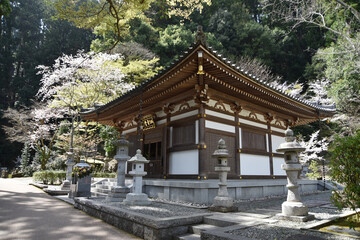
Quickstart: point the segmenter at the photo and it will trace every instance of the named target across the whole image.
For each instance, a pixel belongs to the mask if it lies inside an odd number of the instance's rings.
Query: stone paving
[[[28,185],[31,179],[8,179],[0,178],[0,240],[19,239],[53,240],[62,239],[80,240],[85,239],[107,239],[111,240],[120,239],[139,239],[134,236],[113,227],[105,223],[98,219],[93,218],[74,208],[70,205],[46,194],[41,190],[33,186]]]
[[[260,200],[249,200],[235,201],[234,204],[240,211],[233,213],[218,213],[212,212],[206,209],[192,208],[184,206],[179,206],[175,203],[155,203],[151,206],[135,207],[134,212],[152,216],[150,217],[161,218],[179,215],[187,215],[203,213],[208,214],[204,219],[203,223],[191,227],[191,233],[186,234],[191,237],[180,236],[176,239],[213,239],[211,240],[222,239],[275,239],[279,240],[302,239],[316,240],[327,239],[337,239],[341,240],[352,239],[357,239],[353,237],[340,236],[307,230],[312,226],[332,218],[339,217],[341,214],[350,213],[345,211],[341,212],[336,209],[330,202],[331,191],[317,192],[310,194],[302,195],[303,202],[309,206],[309,213],[315,215],[315,220],[307,222],[294,222],[277,219],[275,215],[281,212],[281,204],[286,200],[286,196],[265,198]],[[0,224],[0,239],[15,239],[14,235],[7,230]],[[106,239],[131,239],[136,237],[128,235],[124,238],[113,238],[106,235]],[[74,204],[65,196],[54,196],[71,204]],[[13,226],[8,227],[8,229],[18,229],[17,223]],[[36,199],[29,197],[29,206]],[[54,212],[52,208],[49,204],[45,204],[50,210],[50,212]],[[45,203],[51,197],[45,195]],[[4,217],[0,216],[0,223],[4,222]],[[126,210],[132,210],[130,206],[125,206]],[[0,208],[3,216],[4,211],[1,204]],[[7,234],[7,238],[2,237],[3,233]],[[0,184],[0,191],[5,186]],[[145,234],[142,238],[149,239]],[[60,210],[59,216],[63,215]],[[43,231],[43,227],[38,227]],[[62,239],[54,237],[53,239]],[[31,239],[25,237],[23,239]],[[97,239],[95,237],[89,239]]]

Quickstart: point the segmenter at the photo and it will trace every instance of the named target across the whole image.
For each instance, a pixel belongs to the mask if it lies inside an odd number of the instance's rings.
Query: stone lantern
[[[108,201],[117,202],[122,201],[130,191],[130,189],[126,186],[125,185],[125,176],[126,172],[125,170],[126,162],[131,158],[128,155],[129,141],[126,140],[124,135],[122,135],[116,142],[117,148],[117,152],[115,156],[114,157],[117,162],[118,162],[117,177],[117,186],[111,188],[111,192],[108,194],[107,199]]]
[[[218,143],[218,149],[214,151],[212,157],[217,159],[217,164],[215,168],[215,171],[219,173],[219,184],[218,182],[219,187],[218,194],[214,199],[213,204],[209,209],[209,210],[221,212],[228,212],[235,211],[236,209],[233,205],[233,200],[229,195],[227,189],[227,174],[230,170],[230,168],[227,164],[228,158],[230,156],[225,144],[225,141],[221,138]]]
[[[129,174],[134,177],[133,178],[133,189],[132,193],[128,193],[125,200],[124,201],[125,204],[132,205],[147,205],[151,204],[146,193],[142,193],[142,177],[146,175],[148,173],[144,171],[144,164],[149,162],[141,153],[141,149],[138,149],[135,156],[131,158],[128,162],[131,163],[132,168]]]
[[[61,186],[61,190],[70,190],[71,183],[72,179],[72,170],[75,163],[73,160],[73,152],[71,151],[69,152],[67,152],[67,154],[68,158],[66,162],[67,168],[66,175],[66,179]]]
[[[76,176],[72,178],[72,182],[71,189],[69,195],[69,197],[73,198],[74,197],[91,197],[91,174],[81,178],[76,177]],[[90,169],[90,165],[84,162],[86,161],[82,159],[81,158],[80,163],[79,163],[74,166],[74,168],[79,167],[79,168],[88,169],[86,170]]]
[[[299,192],[298,177],[299,173],[302,169],[302,166],[299,161],[298,153],[305,150],[295,139],[293,132],[290,128],[285,131],[285,138],[286,142],[281,144],[276,151],[284,153],[285,164],[282,164],[282,169],[286,171],[288,183],[287,187],[288,189],[287,201],[282,204],[282,213],[278,215],[278,217],[289,220],[300,221],[304,222],[314,218],[314,216],[308,214],[308,208],[305,204],[301,202],[301,198]]]

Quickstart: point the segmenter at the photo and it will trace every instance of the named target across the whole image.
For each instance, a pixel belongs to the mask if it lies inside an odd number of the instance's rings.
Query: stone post
[[[111,158],[106,156],[103,160],[104,162],[104,168],[103,166],[104,172],[105,172],[109,170],[109,163],[112,159]]]
[[[144,171],[144,164],[149,162],[141,153],[141,149],[138,149],[135,156],[130,159],[129,161],[132,165],[132,170],[128,173],[133,176],[133,189],[132,193],[127,193],[126,198],[123,202],[126,204],[131,205],[147,205],[151,204],[146,193],[142,193],[142,177],[146,175],[148,173]]]
[[[218,149],[214,151],[212,157],[217,159],[217,164],[215,168],[215,171],[219,173],[219,184],[218,182],[219,187],[218,194],[214,199],[213,204],[209,209],[210,210],[220,212],[229,212],[237,210],[233,205],[233,200],[229,195],[227,189],[227,174],[230,170],[230,168],[227,164],[228,156],[229,158],[229,153],[226,147],[224,139],[220,139],[218,143]]]
[[[75,164],[75,162],[73,160],[73,152],[71,151],[69,152],[67,152],[67,154],[68,158],[66,162],[67,168],[66,175],[66,179],[61,186],[61,190],[69,190],[70,192],[70,188],[72,179],[72,173],[73,167]]]
[[[75,176],[73,180],[75,180],[75,184],[72,184],[71,190],[69,194],[69,197],[73,198],[74,197],[91,197],[91,174],[90,174],[84,177],[80,178],[79,178]],[[86,161],[82,159],[81,158],[80,163],[79,163],[74,166],[74,168],[79,167],[85,169],[89,169],[90,167],[90,165],[84,162]]]
[[[281,144],[276,151],[284,153],[285,164],[281,165],[282,169],[286,171],[288,183],[287,187],[288,189],[287,201],[282,204],[282,213],[277,215],[279,218],[284,219],[304,222],[314,218],[314,216],[308,214],[308,207],[303,203],[302,203],[299,191],[298,179],[299,173],[302,169],[302,166],[299,161],[298,153],[305,150],[295,139],[293,132],[290,128],[285,131],[285,138],[286,142]]]
[[[131,158],[128,155],[129,143],[130,142],[126,140],[124,135],[121,135],[120,139],[116,141],[117,148],[117,152],[115,156],[114,157],[117,162],[118,162],[117,177],[117,186],[111,188],[111,192],[108,195],[106,199],[109,201],[114,202],[120,202],[124,200],[126,196],[130,191],[130,190],[125,184],[125,177],[126,171],[125,173],[126,162]]]

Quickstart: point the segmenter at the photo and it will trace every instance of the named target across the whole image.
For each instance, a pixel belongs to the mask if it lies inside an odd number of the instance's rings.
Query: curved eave
[[[171,78],[175,73],[180,71],[181,66],[197,58],[197,51],[201,50],[223,71],[231,77],[251,88],[258,94],[267,94],[268,99],[272,98],[290,107],[292,105],[312,113],[311,114],[308,119],[304,119],[296,124],[297,125],[303,124],[314,121],[319,118],[330,117],[336,113],[336,109],[333,107],[320,106],[298,98],[281,90],[276,88],[256,77],[249,74],[225,58],[221,58],[221,56],[211,49],[199,44],[195,44],[188,49],[180,58],[153,77],[147,80],[121,96],[96,109],[80,113],[84,120],[97,120],[101,123],[101,119],[98,119],[99,114],[109,111],[114,110],[117,104],[133,100],[140,97],[143,93],[151,90],[154,91],[163,87],[167,84],[167,80]],[[108,119],[102,123],[113,125]]]
[[[201,45],[202,47],[208,54],[213,56],[213,58],[225,68],[229,70],[235,72],[233,73],[229,72],[230,75],[235,73],[239,74],[255,87],[260,86],[268,90],[269,92],[274,94],[278,98],[283,98],[289,101],[303,106],[304,107],[319,111],[322,114],[328,116],[332,116],[336,113],[336,109],[332,106],[325,106],[317,105],[308,101],[300,99],[279,89],[272,86],[272,85],[265,82],[259,78],[246,72],[238,66],[225,58],[221,58],[223,57],[215,51],[213,51],[211,47],[207,48]]]
[[[181,54],[179,59],[177,59],[169,65],[167,66],[157,74],[151,78],[145,81],[131,90],[127,92],[121,96],[97,108],[84,112],[79,113],[83,119],[88,120],[93,120],[97,119],[97,115],[105,111],[120,102],[126,101],[127,99],[139,96],[142,93],[146,91],[146,89],[151,87],[159,81],[165,78],[173,72],[178,67],[191,57],[192,53],[197,51],[200,48],[201,44],[194,44],[188,48],[188,51],[185,51],[182,56]]]

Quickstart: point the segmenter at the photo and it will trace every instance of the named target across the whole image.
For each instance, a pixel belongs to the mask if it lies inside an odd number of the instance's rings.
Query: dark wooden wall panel
[[[228,166],[230,166],[230,174],[235,174],[236,170],[235,156],[236,152],[235,143],[235,136],[222,135],[220,134],[207,131],[206,134],[206,142],[207,146],[206,153],[207,162],[206,171],[217,174],[215,171],[215,166],[217,161],[216,159],[212,157],[212,155],[217,148],[218,142],[221,138],[225,140],[226,145],[229,152],[230,156],[228,160]]]
[[[266,151],[266,136],[267,135],[254,132],[244,129],[242,129],[242,148],[247,149],[261,150]]]

